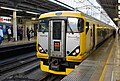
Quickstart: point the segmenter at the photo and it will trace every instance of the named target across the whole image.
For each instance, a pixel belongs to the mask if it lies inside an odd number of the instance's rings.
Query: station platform
[[[8,42],[7,39],[4,39],[2,43],[1,45],[0,43],[0,48],[5,47],[13,46],[18,45],[30,43],[32,43],[36,42],[36,37],[32,37],[29,42],[27,39],[28,38],[23,38],[23,40],[14,41],[12,40]]]
[[[86,59],[74,70],[67,76],[62,79],[61,81],[120,81],[120,37],[118,37],[118,34],[115,39],[112,37],[109,39],[102,45],[97,49]]]

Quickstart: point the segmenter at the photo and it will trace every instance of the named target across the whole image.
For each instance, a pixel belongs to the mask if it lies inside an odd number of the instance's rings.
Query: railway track
[[[30,68],[30,67],[26,69],[23,70],[22,68],[22,71],[18,70],[21,71],[15,74],[13,74],[9,76],[2,80],[3,81],[39,81],[35,79],[32,79],[28,78],[27,74],[29,74],[35,70],[39,68],[37,64],[37,63],[35,63],[36,65],[35,66],[31,65],[34,66]]]
[[[66,76],[52,74],[48,74],[44,76],[38,81],[59,81]]]
[[[9,60],[0,64],[0,75],[4,75],[3,74],[14,70],[22,67],[26,65],[30,64],[34,62],[37,62],[38,60],[35,55],[29,55],[29,54],[21,58],[17,59],[12,59],[12,61],[9,61]]]
[[[35,47],[36,49],[35,45],[36,46],[35,42],[32,43],[29,43],[17,45],[5,46],[1,46],[0,49],[0,60],[8,59],[8,58],[16,56],[27,53],[30,53],[36,51]]]
[[[50,76],[46,75],[48,76],[44,76],[46,73],[47,75],[47,73],[40,71],[39,66],[40,68],[39,60],[36,56],[36,53],[34,52],[30,52],[32,53],[28,53],[24,54],[24,53],[16,55],[13,57],[8,58],[0,61],[0,81],[61,81],[56,79],[59,79],[59,75],[55,75],[51,74],[53,75],[50,74]],[[36,76],[36,75],[33,74],[33,76],[32,73],[36,72],[37,72],[37,74],[41,74],[39,77],[38,75],[36,80]],[[31,79],[31,74],[33,77]],[[24,51],[26,50],[21,50]]]
[[[11,81],[14,77],[14,79],[18,79],[18,75],[19,75],[25,76],[22,78],[20,78],[21,76],[19,78],[19,79],[24,79],[24,78],[27,74],[29,74],[34,71],[34,70],[39,69],[39,60],[40,59],[36,58],[35,51],[33,55],[33,53],[29,53],[24,55],[18,56],[16,56],[20,58],[13,57],[15,58],[8,59],[4,61],[0,62],[0,81]],[[31,78],[30,81],[32,80]],[[17,80],[12,80],[15,81]],[[29,81],[28,79],[27,81]]]
[[[0,61],[0,67],[3,66],[13,63],[18,61],[23,60],[27,58],[35,57],[35,55],[33,51],[30,55],[30,52],[29,54],[25,54],[14,57],[12,57],[12,58]],[[32,55],[32,53],[33,53],[33,54]]]
[[[25,74],[21,73],[17,73],[19,74],[15,74],[8,77],[1,81],[59,81],[65,77],[60,75],[48,74],[43,76],[43,78],[42,76],[40,80],[33,79],[27,78],[29,77],[25,76]]]
[[[1,47],[0,50],[0,57],[1,55],[0,60],[0,81],[35,81],[37,80],[28,78],[28,75],[31,75],[33,71],[34,72],[35,71],[36,73],[36,70],[39,74],[39,70],[38,72],[40,66],[39,65],[39,60],[36,56],[35,47],[35,43],[30,43],[32,44],[27,44],[14,46],[10,47]]]
[[[29,78],[22,76],[24,75],[18,74],[14,74],[16,75],[12,75],[7,78],[1,81],[36,81],[38,80],[30,79]]]

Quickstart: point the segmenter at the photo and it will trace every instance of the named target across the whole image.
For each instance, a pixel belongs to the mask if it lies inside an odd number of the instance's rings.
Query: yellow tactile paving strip
[[[114,47],[115,41],[112,48],[110,51],[110,53],[107,60],[102,73],[100,78],[99,81],[104,81],[105,76],[107,68],[108,68],[108,65],[112,56],[112,54]]]

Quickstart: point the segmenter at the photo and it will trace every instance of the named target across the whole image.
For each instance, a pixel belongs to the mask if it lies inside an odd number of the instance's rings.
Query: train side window
[[[81,32],[79,33],[84,32],[84,20],[82,18],[78,20],[78,31]]]
[[[86,35],[89,29],[89,22],[86,22]]]
[[[92,36],[92,28],[91,30],[91,38]]]

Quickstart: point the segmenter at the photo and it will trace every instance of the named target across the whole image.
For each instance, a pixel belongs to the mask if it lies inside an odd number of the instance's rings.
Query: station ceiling
[[[104,8],[107,13],[111,18],[111,19],[116,18],[118,18],[118,0],[97,0],[98,3]],[[115,23],[116,23],[116,22],[115,21]]]
[[[37,16],[39,15],[34,15],[26,13],[26,11],[34,12],[42,14],[40,13],[43,13],[51,11],[67,10],[69,10],[69,9],[54,3],[47,0],[0,0],[0,12],[0,16],[9,16],[13,14],[13,11],[6,9],[2,9],[1,7],[7,7],[8,8],[19,9],[23,11],[17,11],[17,16],[32,17]]]
[[[36,16],[38,17],[39,15],[35,15],[26,13],[26,11],[36,12],[37,13],[41,13],[39,14],[51,11],[55,11],[66,10],[71,10],[67,8],[52,2],[47,0],[0,0],[0,11],[0,16],[9,16],[13,14],[13,11],[5,9],[2,9],[1,7],[8,7],[16,9],[20,9],[23,11],[18,11],[17,14],[17,16],[22,16],[30,18],[32,17],[36,17]],[[102,4],[102,6],[111,18],[111,19],[119,17],[118,16],[118,9],[117,4],[118,6],[117,0],[97,0],[97,1],[101,6]]]

